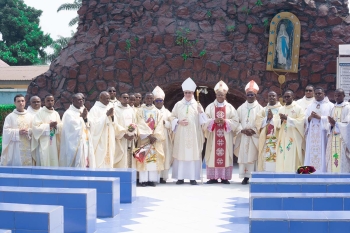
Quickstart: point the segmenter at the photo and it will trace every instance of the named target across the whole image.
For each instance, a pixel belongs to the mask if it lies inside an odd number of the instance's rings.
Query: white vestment
[[[164,170],[161,172],[160,177],[167,181],[168,177],[169,170],[173,161],[172,155],[173,145],[172,137],[171,124],[170,120],[171,112],[163,106],[160,110],[159,110],[163,118],[164,124],[164,128],[163,132],[165,140],[163,142],[163,148],[165,156],[164,166]]]
[[[38,147],[32,151],[32,154],[35,164],[32,164],[36,166],[41,166],[40,160],[40,156],[39,149]],[[27,111],[27,113],[31,115],[32,120],[31,121],[31,129],[32,127],[32,121],[37,112],[38,112],[42,109],[41,107],[37,110],[34,109],[30,106],[28,106]],[[31,140],[37,140],[33,137],[31,137]],[[37,145],[37,142],[36,143]]]
[[[317,172],[326,172],[326,160],[325,156],[327,144],[328,122],[328,117],[331,113],[331,111],[334,106],[331,102],[321,101],[319,102],[315,100],[307,109],[305,116],[305,120],[306,130],[305,129],[306,145],[305,157],[304,166],[314,166]],[[320,120],[314,118],[308,123],[308,118],[313,110],[315,112],[322,117]]]
[[[261,125],[257,127],[256,123],[257,114],[263,110],[263,107],[256,101],[249,103],[247,101],[241,105],[237,110],[242,130],[245,129],[251,129],[256,133],[250,137],[245,134],[239,132],[236,138],[235,145],[234,154],[238,157],[239,169],[239,178],[250,178],[251,172],[255,170],[255,165],[258,158],[259,138],[259,133],[258,129]]]
[[[296,102],[302,109],[306,111],[309,105],[310,105],[314,102],[315,98],[314,97],[308,98],[305,96],[303,98],[296,101]]]
[[[62,167],[79,167],[83,168],[87,167],[94,168],[95,166],[95,159],[93,151],[93,147],[92,142],[89,131],[89,124],[84,122],[83,118],[80,117],[82,109],[78,109],[71,105],[65,112],[63,116],[62,121],[61,141],[60,148],[59,165]]]
[[[205,113],[200,114],[197,109],[198,105],[194,98],[187,102],[184,97],[183,99],[175,104],[170,119],[172,123],[172,129],[174,133],[174,141],[172,157],[174,158],[172,170],[172,177],[179,180],[185,179],[196,180],[200,180],[202,152],[204,140],[204,137],[201,125],[207,121]],[[177,123],[182,120],[187,118],[188,125],[184,126]]]
[[[115,145],[115,138],[114,123],[111,117],[106,115],[107,111],[111,108],[111,106],[102,104],[100,101],[96,101],[94,105],[90,110],[88,118],[90,126],[90,135],[92,139],[92,144],[93,144],[96,166],[96,168],[113,168],[114,161]]]
[[[326,152],[326,162],[327,172],[338,173],[350,173],[350,103],[344,101],[343,103],[335,105],[331,112],[331,117],[337,122],[333,128],[329,124],[329,130],[327,147]]]
[[[29,117],[28,111],[19,112],[15,109],[13,112],[6,116],[3,128],[2,143],[1,166],[30,166],[34,165],[31,152],[31,135],[32,131],[31,126],[32,117]],[[20,135],[18,131],[22,129],[28,130],[28,135]]]
[[[33,136],[36,140],[32,140],[32,151],[39,147],[40,162],[41,166],[50,167],[59,167],[58,159],[60,146],[60,136],[62,125],[61,121],[60,116],[57,111],[48,109],[44,106],[34,117],[32,125],[33,125]],[[55,121],[57,122],[57,129],[50,129],[50,123]]]

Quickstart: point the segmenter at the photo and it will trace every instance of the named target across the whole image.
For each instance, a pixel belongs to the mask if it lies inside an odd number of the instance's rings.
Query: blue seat
[[[70,188],[96,189],[97,207],[97,217],[113,217],[119,213],[120,207],[120,196],[119,178],[97,177],[88,177],[66,176],[42,175],[13,174],[6,174],[0,173],[0,186],[34,187]]]
[[[96,231],[96,189],[80,189],[72,188],[68,189],[64,188],[49,188],[27,187],[12,187],[0,186],[0,202],[7,203],[29,204],[56,205],[64,207],[64,232],[92,233]]]
[[[0,173],[26,174],[50,175],[67,176],[72,176],[95,177],[103,177],[120,178],[120,203],[131,203],[135,201],[136,195],[136,170],[132,169],[98,169],[84,168],[62,167],[38,167],[34,166],[32,167],[22,166],[7,167],[3,166],[5,167],[0,167]]]
[[[0,233],[12,233],[12,231],[10,230],[0,229]]]
[[[4,203],[0,203],[0,229],[7,229],[11,230],[15,232],[46,233],[63,233],[64,231],[63,222],[64,224],[63,215],[63,207],[54,205],[40,205],[22,204]]]

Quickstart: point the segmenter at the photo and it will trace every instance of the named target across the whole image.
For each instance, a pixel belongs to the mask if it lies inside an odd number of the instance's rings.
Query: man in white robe
[[[344,102],[345,94],[343,89],[337,89],[334,95],[336,103],[328,119],[330,125],[329,130],[327,147],[326,152],[326,162],[327,172],[334,173],[350,173],[350,106],[349,102]]]
[[[129,93],[129,103],[128,103],[130,107],[132,107],[133,109],[134,105],[134,104],[136,100],[135,94],[133,93]]]
[[[306,112],[307,109],[309,105],[311,105],[314,101],[315,100],[314,95],[314,86],[312,85],[307,85],[305,89],[305,96],[301,99],[297,100],[296,103]]]
[[[268,94],[268,104],[262,111],[258,113],[257,118],[257,122],[256,124],[260,134],[259,139],[259,152],[257,168],[258,171],[268,171],[272,172],[276,171],[276,154],[277,148],[276,150],[278,131],[280,130],[275,129],[273,121],[273,116],[278,114],[279,108],[282,106],[278,100],[276,92],[270,91]]]
[[[203,132],[201,127],[207,120],[206,116],[201,105],[195,101],[193,94],[197,86],[191,78],[187,78],[182,84],[182,89],[184,93],[184,98],[175,104],[170,119],[172,123],[172,130],[174,133],[173,157],[172,178],[178,179],[176,184],[184,184],[184,179],[189,179],[191,185],[197,185],[196,180],[199,180],[201,176],[201,163],[204,138]]]
[[[2,143],[1,166],[31,166],[36,164],[32,157],[31,150],[31,135],[32,137],[31,119],[32,119],[24,108],[25,106],[25,99],[23,95],[19,94],[14,97],[14,103],[16,107],[5,119],[3,129],[2,139]]]
[[[172,148],[173,150],[172,140],[171,121],[170,123],[169,119],[171,115],[170,111],[164,107],[164,103],[165,95],[164,91],[158,86],[156,86],[152,93],[153,93],[155,100],[154,99],[154,104],[159,111],[160,111],[161,115],[163,118],[163,126],[164,124],[163,136],[165,140],[163,142],[163,148],[165,157],[164,164],[164,170],[161,172],[160,177],[160,183],[165,183],[168,178],[169,174],[168,175],[172,162]]]
[[[137,127],[132,132],[132,125],[136,124],[136,120],[135,113],[132,107],[128,105],[129,97],[128,93],[122,93],[120,99],[120,103],[116,105],[114,112],[115,125],[115,129],[116,145],[115,149],[114,168],[136,168],[136,163],[133,163],[134,161],[132,157],[132,151],[134,148],[134,139],[137,135]]]
[[[89,131],[88,114],[88,110],[84,106],[84,102],[83,95],[80,93],[73,95],[72,100],[72,104],[65,112],[62,119],[62,124],[61,141],[60,148],[59,165],[62,167],[79,167],[84,168],[88,167],[93,168],[95,167],[95,160],[92,142]]]
[[[308,108],[306,112],[306,116],[305,121],[306,127],[305,131],[306,139],[306,146],[304,166],[314,166],[317,172],[326,172],[326,150],[327,144],[328,122],[328,117],[331,113],[331,111],[334,106],[331,102],[324,101],[325,95],[323,88],[315,88],[315,100]]]
[[[91,109],[88,116],[90,125],[90,134],[92,138],[92,142],[94,150],[96,168],[113,168],[115,152],[115,142],[114,115],[114,108],[109,105],[110,100],[110,96],[108,92],[104,91],[99,94],[99,101],[96,101],[94,105]]]
[[[32,96],[30,99],[30,104],[27,109],[28,116],[32,117],[31,118],[31,126],[35,115],[41,108],[41,99],[37,96]],[[34,163],[33,165],[37,166],[41,166],[40,161],[39,147],[33,150],[35,151],[32,151],[33,161],[34,159]],[[37,140],[33,137],[31,137],[31,140]]]
[[[110,95],[110,102],[111,108],[112,106],[115,110],[116,106],[121,102],[115,97],[117,96],[116,89],[113,87],[109,87],[108,86],[107,91]]]
[[[239,117],[235,108],[226,101],[226,95],[228,91],[228,86],[223,81],[219,81],[214,88],[216,95],[216,100],[212,103],[208,105],[205,111],[208,119],[206,123],[203,127],[205,130],[207,141],[205,153],[206,168],[208,181],[205,183],[209,184],[218,183],[218,179],[221,179],[221,183],[226,184],[230,184],[229,180],[232,178],[233,160],[233,147],[232,143],[235,132],[240,129]]]
[[[164,138],[163,133],[164,129],[163,122],[163,118],[159,111],[153,104],[154,97],[152,93],[146,93],[145,98],[145,104],[141,106],[136,116],[137,120],[139,137],[138,142],[138,147],[145,146],[146,151],[144,161],[136,158],[136,167],[139,174],[139,181],[143,187],[147,186],[156,186],[156,184],[159,180],[161,171],[164,170],[164,157],[163,144]]]
[[[54,110],[54,106],[55,102],[53,95],[47,95],[44,100],[45,105],[34,117],[32,125],[33,127],[33,136],[36,140],[32,140],[32,152],[37,148],[39,149],[40,161],[40,166],[51,167],[58,167],[59,165],[58,159],[59,155],[60,143],[60,137],[62,126],[60,116],[58,112]]]
[[[297,104],[294,100],[294,94],[291,90],[287,90],[283,95],[283,99],[285,103],[285,106],[283,106],[279,109],[278,114],[273,116],[273,123],[277,133],[278,130],[277,143],[276,172],[295,172],[299,166],[302,166],[303,162],[303,156],[302,149],[300,146],[304,140],[304,122],[305,116],[304,109]]]
[[[241,130],[236,137],[234,153],[238,158],[239,168],[239,177],[244,179],[242,180],[242,184],[248,184],[249,179],[251,176],[251,172],[255,171],[255,167],[259,152],[259,132],[257,126],[256,127],[257,114],[263,110],[263,107],[257,102],[256,97],[257,93],[259,89],[258,85],[252,80],[246,85],[245,90],[247,98],[247,101],[240,106],[237,110],[241,126]]]

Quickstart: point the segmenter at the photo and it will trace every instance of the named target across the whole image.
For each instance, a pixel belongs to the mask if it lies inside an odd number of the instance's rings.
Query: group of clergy
[[[188,179],[192,185],[196,185],[201,176],[203,146],[206,139],[205,158],[208,184],[218,183],[229,184],[232,177],[233,155],[238,156],[239,176],[243,179],[241,184],[248,184],[252,171],[294,172],[301,165],[314,166],[317,172],[350,172],[350,128],[350,104],[344,101],[345,94],[341,88],[335,91],[335,105],[325,98],[325,92],[322,88],[306,87],[304,99],[294,101],[294,93],[288,89],[283,95],[284,106],[279,103],[277,94],[272,91],[268,93],[268,106],[262,107],[256,99],[260,87],[252,80],[245,86],[246,100],[237,110],[225,100],[229,89],[223,81],[219,81],[214,88],[216,99],[204,109],[194,98],[194,93],[197,87],[192,78],[187,78],[181,86],[185,97],[174,105],[172,112],[164,107],[165,93],[158,85],[151,93],[146,93],[143,100],[140,93],[121,93],[118,101],[114,86],[100,93],[99,99],[89,111],[84,107],[85,97],[80,93],[72,95],[72,105],[63,113],[63,118],[54,110],[55,100],[53,95],[46,95],[42,108],[40,98],[34,95],[30,100],[30,106],[25,110],[25,99],[23,95],[17,95],[14,99],[16,109],[6,117],[3,130],[1,166],[28,166],[110,168],[135,168],[138,172],[138,178],[141,186],[155,186],[157,182],[166,183],[170,167],[172,166],[172,178],[177,179],[176,184],[184,184],[184,180]]]

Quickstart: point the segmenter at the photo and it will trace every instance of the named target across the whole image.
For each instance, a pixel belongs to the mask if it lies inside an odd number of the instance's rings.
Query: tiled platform
[[[170,233],[186,232],[197,233],[219,233],[224,232],[245,233],[249,233],[249,185],[244,186],[240,184],[241,180],[237,174],[238,170],[236,167],[233,171],[234,175],[230,185],[218,184],[207,185],[207,184],[192,186],[187,183],[183,185],[176,185],[175,181],[165,184],[158,184],[157,187],[137,187],[137,200],[131,204],[121,204],[120,214],[113,218],[97,219],[97,233],[126,232],[149,233],[161,233],[165,232]]]

